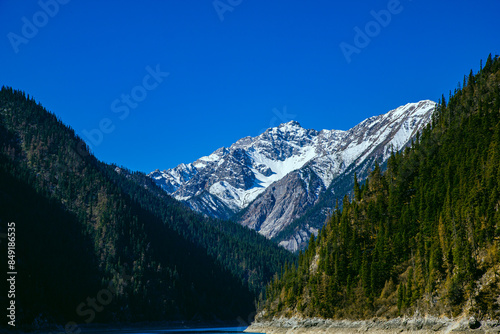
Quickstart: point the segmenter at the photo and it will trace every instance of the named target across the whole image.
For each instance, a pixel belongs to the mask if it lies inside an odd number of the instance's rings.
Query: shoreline
[[[364,332],[370,332],[380,334],[393,334],[405,332],[420,333],[418,334],[442,333],[447,334],[451,332],[455,333],[500,334],[500,321],[477,321],[474,317],[454,319],[433,317],[419,317],[407,318],[405,317],[388,320],[378,320],[380,319],[355,321],[345,320],[332,320],[317,318],[308,318],[304,319],[296,318],[284,318],[274,319],[270,321],[256,322],[252,323],[244,332],[251,333],[282,334],[358,334]]]

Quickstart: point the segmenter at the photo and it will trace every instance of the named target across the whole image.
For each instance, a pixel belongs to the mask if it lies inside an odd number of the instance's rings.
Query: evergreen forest
[[[180,320],[184,321],[251,320],[258,297],[262,295],[265,285],[285,262],[295,262],[297,257],[258,234],[233,222],[206,218],[193,212],[166,194],[145,175],[98,161],[75,132],[26,93],[3,86],[0,92],[0,234],[6,236],[8,223],[14,222],[16,229],[16,328],[41,328],[69,323],[86,324],[94,323]],[[1,254],[7,254],[7,239],[0,238]],[[8,291],[7,282],[3,277],[0,285],[1,291]],[[7,309],[7,299],[1,298],[2,308]]]
[[[431,123],[417,137],[410,148],[392,154],[384,172],[378,164],[363,184],[359,184],[356,179],[352,195],[345,197],[316,237],[312,236],[307,249],[299,255],[298,264],[286,265],[267,287],[266,301],[261,308],[259,317],[288,316],[318,317],[336,319],[392,318],[405,315],[426,314],[452,317],[471,314],[481,319],[499,319],[500,313],[500,58],[490,56],[477,74],[471,72],[460,81],[457,88],[446,97],[440,99]]]

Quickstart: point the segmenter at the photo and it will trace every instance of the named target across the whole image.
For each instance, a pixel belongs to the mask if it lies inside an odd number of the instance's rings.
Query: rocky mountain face
[[[233,218],[243,225],[254,229],[268,238],[273,238],[288,250],[295,251],[304,247],[311,233],[316,233],[335,204],[335,199],[340,199],[352,188],[354,172],[360,181],[364,179],[377,160],[379,164],[385,163],[393,150],[400,150],[409,144],[418,131],[430,122],[435,103],[426,100],[407,104],[382,115],[368,118],[348,131],[303,129],[295,120],[267,130],[259,136],[242,138],[228,148],[222,148],[189,164],[182,164],[172,169],[162,171],[156,170],[149,174],[164,190],[196,211],[215,217],[226,219]]]

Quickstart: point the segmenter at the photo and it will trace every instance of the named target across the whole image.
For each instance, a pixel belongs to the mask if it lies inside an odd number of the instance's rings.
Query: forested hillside
[[[3,87],[0,93],[0,232],[6,232],[8,222],[16,223],[17,288],[17,325],[64,324],[70,321],[81,323],[118,321],[219,319],[234,320],[240,315],[245,321],[254,308],[254,301],[264,285],[285,261],[294,262],[293,256],[256,233],[231,222],[205,218],[192,212],[157,188],[145,175],[99,162],[73,131],[23,92]],[[88,298],[97,298],[97,306],[92,308]],[[1,242],[2,254],[7,254],[6,242]],[[1,280],[2,291],[7,291],[6,280]]]
[[[472,314],[480,318],[499,318],[500,312],[500,58],[490,56],[477,74],[471,73],[458,83],[458,87],[448,99],[443,96],[434,114],[432,122],[415,141],[412,146],[401,153],[394,153],[388,162],[386,173],[378,165],[364,184],[354,183],[354,198],[344,198],[342,210],[337,208],[317,238],[312,237],[306,251],[300,254],[298,266],[289,266],[268,285],[266,302],[260,314],[264,318],[281,315],[318,316],[328,318],[364,319],[374,317],[394,317],[402,315],[427,314],[454,316],[461,314]]]

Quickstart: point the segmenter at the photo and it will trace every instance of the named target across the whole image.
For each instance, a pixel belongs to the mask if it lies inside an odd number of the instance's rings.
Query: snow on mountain
[[[298,122],[292,121],[267,130],[258,136],[242,138],[228,148],[222,147],[211,154],[188,164],[181,164],[174,168],[162,171],[156,170],[149,174],[164,190],[193,209],[207,215],[226,219],[241,211],[240,223],[255,229],[267,237],[274,237],[295,219],[301,216],[307,208],[316,203],[320,194],[326,190],[334,180],[349,171],[361,166],[366,169],[366,161],[374,158],[383,163],[390,155],[391,151],[402,149],[430,120],[435,103],[427,100],[416,103],[410,103],[378,116],[370,117],[349,130],[325,130],[319,131],[302,128]],[[315,227],[307,227],[294,237],[302,240],[315,231]],[[290,249],[295,250],[299,244],[290,240],[280,243]]]

